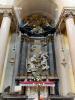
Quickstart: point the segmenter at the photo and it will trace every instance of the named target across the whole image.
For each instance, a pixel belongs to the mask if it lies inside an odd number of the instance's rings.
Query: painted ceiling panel
[[[53,17],[55,13],[55,8],[56,10],[57,6],[53,1],[54,0],[16,0],[15,5],[19,6],[17,7],[22,7],[22,16],[28,15],[34,13],[38,13],[36,12],[40,13],[39,12],[45,15]]]

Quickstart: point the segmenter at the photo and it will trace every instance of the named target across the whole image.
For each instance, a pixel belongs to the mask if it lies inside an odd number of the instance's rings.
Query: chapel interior
[[[75,100],[75,1],[73,0],[0,0],[0,100],[52,100]]]

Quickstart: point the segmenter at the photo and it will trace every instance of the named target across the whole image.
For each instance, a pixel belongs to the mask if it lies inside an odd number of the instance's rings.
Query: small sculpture
[[[43,70],[47,70],[49,67],[47,63],[48,57],[47,53],[43,52],[45,53],[40,52],[38,55],[39,56],[34,55],[31,57],[29,62],[28,63],[28,72],[29,70],[33,73],[32,74],[37,81],[42,79],[40,78],[42,77],[40,77]]]

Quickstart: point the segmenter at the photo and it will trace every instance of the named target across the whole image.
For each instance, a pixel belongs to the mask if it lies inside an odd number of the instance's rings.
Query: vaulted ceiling
[[[57,6],[53,1],[55,0],[16,0],[15,4],[17,5],[15,6],[22,7],[22,13],[21,11],[22,17],[24,17],[30,15],[34,13],[41,13],[41,14],[51,18],[51,19],[55,19],[53,18],[57,15],[56,12]]]

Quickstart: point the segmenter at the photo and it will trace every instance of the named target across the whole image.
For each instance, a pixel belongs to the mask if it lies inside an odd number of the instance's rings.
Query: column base
[[[70,91],[67,95],[71,96],[75,96],[75,93],[71,92]]]

